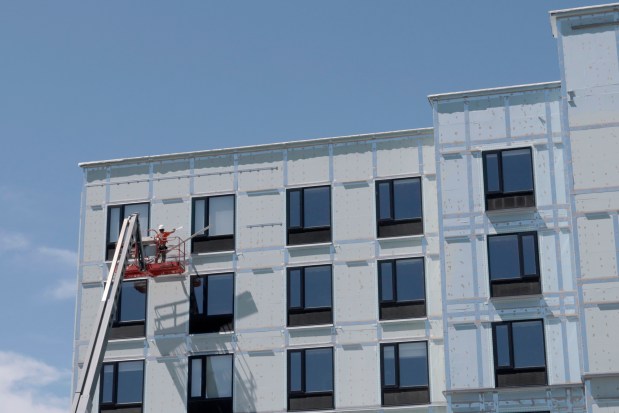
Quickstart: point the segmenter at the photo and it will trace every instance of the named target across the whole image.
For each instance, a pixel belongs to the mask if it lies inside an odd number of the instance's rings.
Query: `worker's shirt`
[[[164,231],[165,232],[158,232],[155,238],[156,242],[159,246],[164,246],[166,245],[168,236],[174,232],[172,231],[168,232]]]

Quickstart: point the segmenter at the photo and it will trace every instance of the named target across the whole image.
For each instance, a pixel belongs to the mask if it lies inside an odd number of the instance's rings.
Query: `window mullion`
[[[301,391],[306,394],[306,352],[307,351],[303,350],[300,352],[301,356]]]
[[[395,260],[392,260],[391,262],[390,260],[391,270],[392,293],[392,301],[396,303],[399,302],[397,283],[397,265],[395,264]]]
[[[115,406],[117,403],[117,396],[118,376],[118,363],[113,363],[113,370],[112,391],[112,401]]]
[[[210,198],[206,198],[205,200],[204,211],[204,221],[202,222],[205,222],[207,227],[209,227],[204,235],[209,236],[210,234],[210,225],[209,216],[210,202]]]
[[[503,177],[504,179],[503,173],[502,156],[502,152],[500,151],[498,152],[497,153],[497,160],[499,179],[499,193],[503,194],[504,186]]]
[[[394,359],[395,381],[395,387],[399,389],[400,387],[400,365],[399,348],[400,344],[396,344],[392,347],[394,347]]]
[[[508,326],[509,326],[508,331],[508,337],[510,354],[509,355],[510,363],[510,367],[511,369],[515,369],[514,355],[513,334],[513,323],[509,321]]]
[[[206,393],[206,376],[207,360],[207,356],[202,356],[201,358],[200,356],[201,373],[200,394],[200,398],[206,398],[207,394]]]
[[[299,215],[300,215],[299,219],[300,223],[300,228],[305,229],[305,211],[304,198],[304,194],[305,190],[303,189],[299,189],[299,203],[300,211]]]
[[[394,185],[394,181],[392,180],[390,181],[389,182],[389,192],[390,212],[390,217],[391,221],[396,219],[395,214],[395,202]]]
[[[519,271],[519,275],[521,280],[525,279],[524,270],[524,253],[523,242],[523,238],[522,234],[518,234],[518,238],[519,258],[519,267],[520,265]]]

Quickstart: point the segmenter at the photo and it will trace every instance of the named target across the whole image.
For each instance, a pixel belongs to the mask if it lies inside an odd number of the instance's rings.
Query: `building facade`
[[[163,224],[182,240],[197,233],[186,245],[187,274],[125,280],[92,411],[159,412],[411,411],[418,412],[619,412],[619,270],[619,94],[619,4],[551,12],[551,25],[558,44],[561,81],[429,96],[435,124],[430,128],[158,156],[85,163],[81,216],[80,260],[74,356],[75,378],[83,361],[122,218],[138,211],[143,232]]]

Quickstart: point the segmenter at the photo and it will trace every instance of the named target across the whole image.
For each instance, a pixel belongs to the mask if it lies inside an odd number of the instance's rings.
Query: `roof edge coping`
[[[106,166],[118,164],[123,164],[146,163],[156,161],[172,160],[193,157],[198,157],[215,156],[238,153],[259,152],[281,149],[323,145],[333,143],[342,143],[367,140],[376,138],[383,139],[410,136],[433,135],[433,127],[420,128],[383,132],[342,136],[300,140],[247,146],[184,152],[158,155],[150,155],[138,157],[121,158],[108,160],[83,162],[77,163],[80,168],[89,168]]]

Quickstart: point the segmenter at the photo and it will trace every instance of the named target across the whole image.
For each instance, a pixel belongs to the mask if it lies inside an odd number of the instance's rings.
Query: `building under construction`
[[[82,201],[73,387],[88,412],[277,412],[313,410],[347,412],[619,412],[619,41],[619,3],[550,12],[550,25],[558,46],[560,81],[428,96],[434,121],[429,128],[85,163]],[[114,291],[113,275],[124,279]]]

